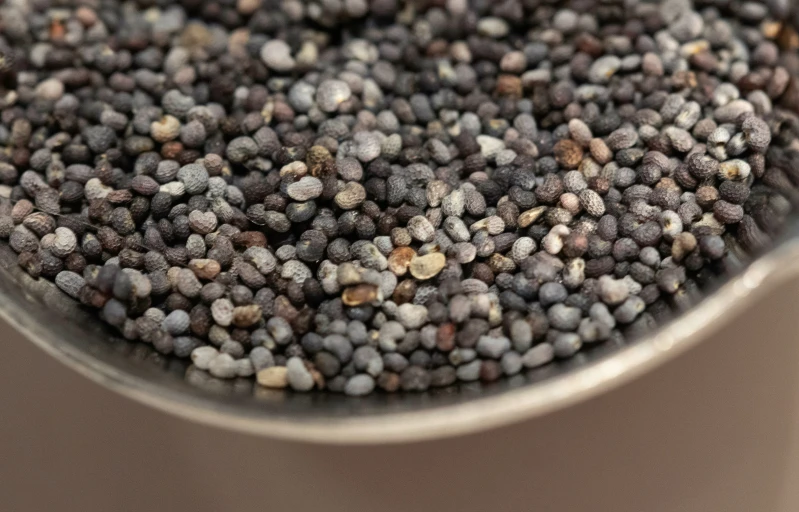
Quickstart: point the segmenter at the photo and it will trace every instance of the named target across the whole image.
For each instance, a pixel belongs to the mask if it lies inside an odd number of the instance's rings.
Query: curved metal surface
[[[144,344],[124,341],[111,335],[94,317],[45,280],[34,281],[17,267],[15,255],[6,247],[0,247],[0,316],[42,349],[90,379],[125,396],[186,419],[245,432],[293,440],[333,443],[374,443],[405,442],[465,434],[538,416],[585,400],[619,386],[663,364],[700,342],[747,308],[749,304],[781,282],[799,274],[799,241],[790,239],[756,261],[685,314],[648,337],[626,346],[603,345],[563,363],[556,363],[492,385],[470,384],[421,394],[379,395],[356,399],[332,394],[305,394],[268,390],[253,385],[252,380],[219,381],[177,359],[161,356]]]

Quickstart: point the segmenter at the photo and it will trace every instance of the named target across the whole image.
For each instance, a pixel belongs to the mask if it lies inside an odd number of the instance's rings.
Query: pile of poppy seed
[[[19,265],[34,278],[49,279],[123,336],[193,362],[193,368],[221,379],[252,378],[262,387],[365,395],[377,391],[418,391],[472,381],[490,382],[527,371],[603,343],[621,343],[649,331],[696,303],[705,289],[764,249],[778,233],[797,198],[799,178],[799,35],[790,27],[788,1],[484,0],[135,0],[6,0],[0,13],[0,235],[18,255]]]

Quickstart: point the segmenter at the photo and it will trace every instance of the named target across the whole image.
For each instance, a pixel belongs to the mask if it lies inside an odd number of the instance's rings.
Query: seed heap
[[[666,0],[661,2],[503,0],[498,2],[367,0],[159,0],[11,1],[1,7],[0,67],[0,235],[19,255],[19,263],[30,275],[49,279],[128,338],[191,361],[217,378],[251,377],[264,387],[366,394],[376,391],[414,391],[517,374],[602,342],[618,343],[649,330],[697,301],[702,288],[771,242],[796,201],[799,178],[799,35],[788,26],[788,2]]]

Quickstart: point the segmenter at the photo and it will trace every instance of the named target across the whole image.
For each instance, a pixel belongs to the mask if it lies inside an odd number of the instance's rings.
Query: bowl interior
[[[512,378],[489,384],[478,383],[460,384],[423,393],[404,393],[398,394],[376,393],[364,398],[355,399],[332,393],[317,393],[305,394],[265,389],[255,384],[253,379],[221,380],[193,367],[189,361],[157,353],[151,346],[122,339],[99,321],[93,313],[64,294],[51,282],[44,279],[34,280],[18,266],[16,256],[8,246],[0,245],[0,308],[22,332],[39,344],[51,348],[55,355],[69,363],[78,364],[104,383],[138,387],[149,393],[157,393],[166,399],[181,400],[229,414],[297,421],[380,415],[420,410],[457,404],[502,393],[571,372],[616,351],[619,347],[609,342],[581,352],[571,359],[524,372]]]

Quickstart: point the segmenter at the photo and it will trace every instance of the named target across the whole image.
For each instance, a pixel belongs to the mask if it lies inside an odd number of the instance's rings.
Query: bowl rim
[[[124,371],[62,340],[55,331],[33,320],[32,314],[19,302],[4,294],[0,294],[0,317],[38,347],[77,372],[104,387],[143,404],[184,419],[224,429],[286,440],[334,444],[373,444],[411,442],[458,436],[507,425],[547,414],[585,401],[623,385],[666,363],[700,343],[747,308],[750,303],[780,284],[799,274],[799,240],[789,239],[752,263],[693,308],[646,337],[574,370],[527,385],[488,396],[475,398],[459,403],[407,411],[398,411],[352,417],[324,418],[298,418],[245,414],[233,404],[224,404],[207,397],[190,395]]]

